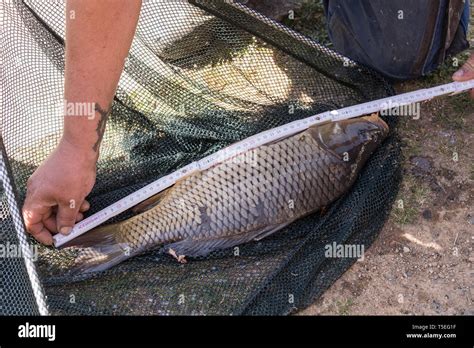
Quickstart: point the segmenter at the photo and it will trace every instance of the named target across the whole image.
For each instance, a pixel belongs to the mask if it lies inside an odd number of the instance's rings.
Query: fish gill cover
[[[349,60],[240,4],[227,1],[183,1],[154,0],[143,2],[138,28],[117,90],[99,158],[96,184],[90,196],[91,214],[164,175],[233,143],[264,130],[318,113],[392,95],[393,91],[385,80],[374,72]],[[42,247],[29,238],[29,243],[39,250],[36,267],[41,281],[37,281],[20,258],[2,258],[0,262],[2,299],[0,314],[38,314],[39,298],[44,289],[51,314],[172,314],[275,315],[292,313],[312,303],[354,262],[356,258],[327,258],[324,253],[327,244],[363,244],[367,249],[383,225],[397,191],[400,173],[399,148],[394,119],[385,118],[391,129],[390,135],[369,160],[350,191],[330,206],[323,214],[317,213],[297,221],[281,231],[265,239],[197,258],[183,265],[158,250],[133,258],[99,274],[73,277],[68,273],[75,258],[73,251]],[[3,3],[2,64],[2,158],[0,172],[2,183],[0,214],[1,223],[0,242],[13,244],[27,241],[17,213],[23,201],[27,179],[55,146],[61,136],[63,96],[65,11],[62,1],[10,1]],[[115,223],[131,216],[129,211],[110,220]]]

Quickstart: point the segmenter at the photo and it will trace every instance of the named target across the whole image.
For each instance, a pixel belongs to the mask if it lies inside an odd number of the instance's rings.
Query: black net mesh
[[[0,180],[2,184],[0,191],[1,200],[0,205],[0,299],[0,315],[42,315],[47,314],[47,308],[42,287],[34,265],[36,249],[29,244],[23,228],[20,212],[17,202],[18,198],[13,184],[11,171],[8,165],[8,160],[4,157],[5,153],[1,136],[0,137]]]
[[[286,28],[238,4],[227,1],[186,1],[156,0],[143,2],[139,24],[114,101],[99,159],[97,181],[90,198],[93,213],[158,178],[230,144],[267,129],[321,112],[392,95],[391,86],[377,74]],[[71,252],[41,247],[37,266],[52,314],[286,314],[309,305],[348,268],[355,259],[329,259],[324,257],[324,246],[329,243],[359,243],[368,247],[383,224],[397,190],[399,171],[399,145],[394,133],[395,121],[387,120],[392,129],[391,135],[371,158],[351,191],[332,205],[324,215],[314,214],[261,241],[242,245],[238,256],[231,250],[224,250],[182,265],[167,255],[156,252],[133,258],[103,273],[85,279],[73,278],[66,273],[72,261]],[[53,150],[61,135],[64,61],[64,4],[60,1],[9,1],[3,4],[4,28],[0,41],[2,49],[2,135],[19,206],[24,198],[27,179],[44,158]],[[2,261],[2,289],[18,289],[16,282],[24,282],[25,272],[12,264]],[[14,225],[7,209],[8,201],[2,191],[2,243],[15,235]],[[7,306],[16,306],[26,313],[28,308],[12,302]],[[116,216],[115,221],[128,217],[130,212]],[[2,313],[16,313],[3,307]],[[20,296],[29,296],[25,289]]]

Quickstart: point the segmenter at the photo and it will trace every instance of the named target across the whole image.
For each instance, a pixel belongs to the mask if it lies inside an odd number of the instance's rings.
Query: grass
[[[435,107],[431,108],[433,118],[433,122],[438,124],[445,129],[473,131],[473,128],[467,129],[464,127],[468,126],[467,119],[472,112],[472,101],[467,93],[463,93],[458,95],[448,97],[444,97],[431,101]],[[434,71],[423,77],[404,83],[400,92],[405,92],[425,88],[452,82],[452,75],[462,66],[469,56],[470,52],[466,51],[458,54],[457,56],[449,58]]]
[[[326,26],[326,20],[324,14],[324,9],[321,1],[309,0],[305,0],[302,5],[301,8],[295,11],[293,19],[288,17],[283,20],[283,24],[293,29],[326,46],[331,47],[332,44],[329,38]]]
[[[447,58],[443,63],[439,65],[437,69],[426,76],[419,79],[421,86],[430,86],[450,82],[452,82],[451,76],[462,66],[469,56],[469,52],[464,51],[460,53],[454,57]]]
[[[351,313],[351,309],[354,304],[354,300],[351,298],[344,300],[343,302],[339,301],[336,302],[337,310],[338,314],[341,315],[348,315]]]
[[[412,175],[409,174],[404,176],[404,179],[391,213],[391,217],[396,224],[401,225],[412,224],[416,221],[420,214],[421,208],[427,199],[430,190],[424,184],[415,179]]]
[[[472,101],[467,93],[457,95],[449,97],[444,99],[442,107],[439,108],[433,112],[434,121],[442,126],[443,128],[455,130],[463,130],[471,133],[474,129],[467,123],[467,119],[472,113],[473,108],[472,105]]]

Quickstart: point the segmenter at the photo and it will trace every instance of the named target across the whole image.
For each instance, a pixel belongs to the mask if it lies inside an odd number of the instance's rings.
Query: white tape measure
[[[312,126],[326,122],[343,120],[377,112],[391,108],[428,100],[434,97],[448,94],[453,95],[474,88],[474,80],[462,82],[454,82],[427,89],[423,89],[344,108],[325,112],[299,120],[259,133],[220,150],[200,160],[189,164],[176,171],[157,180],[147,185],[76,224],[69,235],[55,234],[54,243],[57,248],[117,215],[136,205],[142,201],[166,189],[191,172],[204,170],[210,167],[261,145],[298,133]]]

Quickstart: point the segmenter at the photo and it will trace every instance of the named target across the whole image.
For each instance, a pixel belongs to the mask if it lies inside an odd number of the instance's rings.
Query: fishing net
[[[38,248],[38,259],[33,268],[32,254],[1,259],[0,314],[35,314],[45,312],[44,293],[51,314],[288,314],[311,304],[354,262],[354,258],[326,258],[324,246],[331,243],[370,245],[385,221],[396,193],[399,174],[399,147],[395,132],[395,120],[387,119],[392,133],[369,161],[351,191],[324,211],[300,220],[270,237],[232,249],[216,252],[183,265],[157,251],[133,258],[105,272],[87,277],[73,277],[67,273],[73,260],[72,252],[38,245],[25,234],[19,213],[25,194],[26,180],[54,148],[61,135],[63,102],[65,9],[62,1],[8,1],[3,3],[3,30],[1,37],[2,166],[0,171],[3,187],[0,211],[1,242],[19,245],[25,249]],[[89,197],[92,214],[164,175],[233,143],[264,130],[318,113],[387,96],[393,93],[389,84],[373,71],[357,64],[240,4],[229,1],[156,1],[144,1],[136,34],[114,100],[98,163],[97,182]],[[131,216],[129,211],[110,220],[118,221]]]

